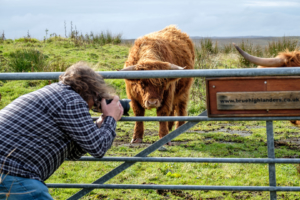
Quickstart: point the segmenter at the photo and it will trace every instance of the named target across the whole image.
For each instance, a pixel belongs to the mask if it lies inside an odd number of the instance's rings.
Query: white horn
[[[245,52],[234,43],[233,44],[240,54],[247,60],[252,63],[263,66],[270,67],[280,67],[284,66],[284,59],[278,58],[261,58],[250,55],[249,54]]]
[[[187,67],[181,67],[174,64],[170,64],[170,70],[182,70],[186,68]]]

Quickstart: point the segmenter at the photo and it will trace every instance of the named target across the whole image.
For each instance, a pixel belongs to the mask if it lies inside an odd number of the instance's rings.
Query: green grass
[[[207,157],[242,158],[266,158],[267,154],[265,122],[201,122],[173,140],[174,146],[168,147],[168,151],[162,152],[156,151],[148,155],[154,157],[194,157],[198,158]],[[268,164],[234,164],[200,163],[137,163],[107,182],[107,184],[142,184],[187,185],[268,186]],[[14,58],[13,54],[18,51],[29,51],[40,52],[47,67],[44,71],[61,71],[75,62],[82,60],[89,62],[96,71],[114,71],[122,68],[127,57],[129,49],[129,45],[119,45],[109,44],[101,45],[89,43],[79,46],[72,40],[62,38],[53,40],[51,38],[46,41],[6,40],[0,43],[0,66],[2,72],[9,72],[13,70],[10,64]],[[269,199],[269,192],[196,191],[142,190],[118,190],[95,190],[81,199],[228,199]],[[121,164],[120,162],[76,162],[66,161],[45,183],[91,183]],[[224,50],[216,48],[208,40],[202,44],[211,49],[210,53],[199,50],[197,51],[195,69],[219,69],[242,68],[238,55],[228,47]],[[274,126],[275,150],[276,158],[300,158],[300,145],[289,141],[299,139],[299,129],[292,126],[288,121],[275,121]],[[106,156],[134,156],[147,147],[143,146],[129,146],[135,122],[119,122],[117,126],[117,136],[111,149],[107,152]],[[50,81],[0,81],[0,93],[2,97],[0,104],[0,110],[19,96],[36,90],[48,84]],[[188,111],[190,116],[199,114],[206,109],[205,83],[203,78],[196,78],[191,91]],[[277,185],[284,186],[300,186],[299,175],[296,164],[276,164]],[[145,132],[144,143],[149,145],[158,140],[158,122],[145,122]],[[51,195],[56,199],[67,199],[79,189],[50,189]],[[125,85],[124,80],[115,80],[109,79],[105,81],[114,87],[121,98],[126,98]],[[299,193],[293,192],[278,192],[278,199],[298,199]],[[146,116],[156,116],[155,110],[146,110]],[[91,111],[92,116],[98,114]],[[133,116],[132,109],[129,116]]]
[[[56,39],[52,42],[46,42],[40,41],[32,43],[17,40],[4,42],[3,44],[0,44],[0,72],[21,71],[27,72],[30,71],[63,71],[71,65],[79,61],[85,61],[94,65],[95,70],[108,71],[113,71],[117,69],[122,69],[128,54],[129,46],[123,45],[115,45],[111,44],[99,45],[93,43],[80,46],[76,46],[73,40],[69,39],[61,40]],[[35,66],[41,62],[43,62],[43,68],[39,70],[35,70]]]

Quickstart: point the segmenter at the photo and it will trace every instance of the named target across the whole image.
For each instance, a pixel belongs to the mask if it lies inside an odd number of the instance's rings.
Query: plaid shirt
[[[104,122],[99,129],[90,117],[88,105],[79,94],[72,90],[70,86],[59,83],[55,83],[36,91],[19,97],[10,104],[0,111],[0,174],[2,165],[3,168],[1,173],[43,181],[50,177],[59,166],[63,163],[66,158],[73,160],[79,159],[83,155],[88,153],[95,157],[101,158],[110,147],[116,135],[115,130],[116,126],[116,122],[113,117],[106,117]],[[11,156],[7,157],[11,151]]]

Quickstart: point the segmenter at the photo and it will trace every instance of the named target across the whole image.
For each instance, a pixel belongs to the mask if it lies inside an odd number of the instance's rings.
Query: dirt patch
[[[288,148],[289,149],[295,150],[299,150],[300,148],[300,138],[296,137],[292,137],[287,139],[283,138],[285,139],[279,139],[281,140],[274,141],[274,144],[275,148],[281,148],[279,147],[284,146]]]
[[[128,143],[124,143],[122,144],[115,144],[116,146],[120,146],[132,148],[145,148],[151,146],[149,145],[153,145],[149,143],[144,143],[134,144]]]
[[[107,199],[108,196],[107,195],[99,194],[98,196],[97,194],[97,199],[102,199],[100,200],[104,199]]]
[[[167,196],[167,192],[168,194],[169,192],[173,195],[182,198],[180,199],[189,200],[194,200],[193,196],[188,193],[189,192],[184,192],[181,190],[156,190],[157,194],[164,196]]]
[[[250,136],[254,133],[250,129],[267,128],[264,126],[245,126],[245,124],[240,124],[246,128],[243,130],[233,130],[230,126],[237,124],[218,124],[219,127],[215,127],[208,130],[188,130],[187,133],[197,133],[201,134],[206,133],[219,133],[221,132],[244,137]],[[289,149],[296,150],[300,150],[300,138],[296,137],[300,134],[296,131],[294,132],[288,132],[289,138],[283,137],[278,140],[274,141],[275,148],[283,148],[280,146],[285,146]],[[127,133],[126,135],[119,136],[114,140],[113,146],[121,147],[136,148],[146,148],[153,144],[156,140],[146,142],[137,144],[130,144],[131,138],[131,134]],[[232,140],[229,135],[228,138],[221,140],[215,140],[211,138],[205,138],[204,140],[205,144],[207,144],[215,142],[227,144],[233,144],[243,142],[241,141]],[[172,146],[176,146],[185,145],[191,141],[189,140],[185,140],[179,141],[175,139],[175,141],[172,141]],[[157,131],[145,129],[145,135],[151,136],[155,136],[158,134]],[[276,132],[276,128],[274,128],[275,135],[284,135],[287,133],[282,131]],[[296,130],[300,128],[292,126],[287,127]]]
[[[145,148],[150,146],[151,145],[153,144],[151,143],[144,143],[134,144],[122,142],[114,142],[113,145],[116,146],[122,146],[132,148]],[[186,141],[182,142],[171,142],[171,146],[179,146],[183,144],[187,144],[188,142],[189,141]]]
[[[280,141],[286,142],[288,144],[299,146],[300,146],[300,138],[296,137],[292,137],[287,139],[281,140]]]
[[[261,196],[264,194],[261,192],[256,192],[248,191],[247,193],[239,191],[234,191],[226,193],[224,191],[223,196],[219,197],[205,198],[199,197],[195,197],[187,192],[180,190],[156,190],[157,194],[158,194],[165,197],[163,198],[166,199],[170,198],[168,195],[168,193],[170,193],[175,196],[180,197],[180,199],[189,200],[211,200],[221,200],[225,199],[225,197],[231,194],[231,195],[235,197],[233,198],[239,200],[242,199],[248,199],[255,196]],[[204,190],[204,192],[208,192],[208,190]]]
[[[198,131],[199,130],[195,131],[187,131],[190,132],[202,133],[215,132],[222,132],[232,134],[236,134],[244,137],[252,135],[252,131],[242,131],[227,129],[211,129],[213,130]]]
[[[206,130],[190,130],[186,132],[203,133],[213,133],[222,132],[231,134],[235,134],[239,135],[243,137],[251,136],[253,133],[252,131],[240,130],[233,130],[229,127],[221,126],[221,128],[217,128]],[[264,126],[246,126],[247,129],[252,129],[263,128],[267,128]],[[274,128],[274,133],[278,135],[284,134],[286,132],[276,132]],[[299,132],[290,132],[287,134],[295,135],[299,135]],[[297,127],[289,127],[287,128],[294,129],[300,129]]]
[[[216,142],[227,144],[236,144],[238,142],[234,142],[222,141],[218,141]]]
[[[144,135],[158,135],[158,131],[154,131],[148,130],[146,129],[144,133]]]

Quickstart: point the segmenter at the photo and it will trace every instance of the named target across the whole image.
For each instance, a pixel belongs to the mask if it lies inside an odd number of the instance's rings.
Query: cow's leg
[[[171,131],[173,127],[174,123],[174,121],[169,121],[168,123],[168,127],[169,131]],[[170,114],[170,116],[175,116],[175,106],[173,106],[173,108]]]
[[[175,94],[176,98],[176,112],[177,116],[187,116],[187,110],[189,99],[189,92],[191,87],[193,83],[193,78],[182,78],[178,83],[176,90],[177,93]],[[185,123],[185,121],[178,121],[176,124],[176,128],[177,128]],[[185,63],[187,64],[182,66],[188,66],[188,63]],[[190,66],[190,68],[193,68],[193,66]]]
[[[168,124],[170,122],[159,122],[159,137],[162,138],[168,134],[169,133],[169,129]],[[157,110],[157,116],[170,116],[171,111],[168,111],[167,106],[164,106],[158,109]],[[167,145],[171,145],[171,142],[168,142]]]
[[[131,143],[142,143],[143,139],[144,131],[144,123],[142,122],[135,122],[135,124],[133,136]],[[135,115],[136,116],[144,116],[145,114],[145,109],[142,107],[140,105],[137,101],[133,100],[132,99],[131,104],[132,108]]]
[[[176,112],[178,116],[187,116],[187,108],[188,100],[184,99],[181,99],[177,105],[176,108]],[[184,121],[177,121],[176,124],[176,129],[180,126],[184,124],[186,122]]]

